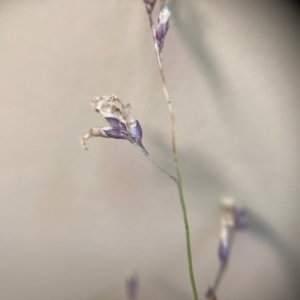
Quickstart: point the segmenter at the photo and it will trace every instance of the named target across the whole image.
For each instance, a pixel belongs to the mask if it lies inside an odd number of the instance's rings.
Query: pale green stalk
[[[171,123],[171,134],[172,146],[173,158],[177,176],[176,182],[178,190],[183,216],[185,228],[187,253],[189,272],[191,285],[193,290],[194,300],[199,300],[196,286],[194,277],[191,246],[189,226],[186,208],[183,192],[182,182],[179,165],[177,151],[176,143],[175,124],[175,118],[165,78],[162,63],[162,55],[156,40],[156,36],[155,29],[151,15],[149,13],[149,18],[150,24],[154,45],[155,51],[160,72],[160,75],[163,87],[164,94],[167,102],[170,115]]]

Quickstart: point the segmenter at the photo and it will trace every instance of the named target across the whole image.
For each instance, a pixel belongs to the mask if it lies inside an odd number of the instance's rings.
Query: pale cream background
[[[146,15],[141,0],[1,0],[0,5],[0,120],[1,124],[0,294],[0,300],[80,300],[125,299],[124,282],[126,272],[137,271],[140,278],[140,300],[191,300],[192,296],[186,264],[184,228],[176,187],[126,141],[95,139],[89,143],[89,153],[81,149],[78,139],[92,125],[105,125],[104,120],[92,111],[89,102],[93,96],[114,93],[134,106],[133,112],[143,126],[145,146],[159,162],[172,171],[169,118],[160,83]],[[297,8],[285,1],[258,1],[174,0],[170,6],[173,14],[164,52],[166,74],[177,119],[178,144],[191,231],[196,281],[201,296],[213,280],[218,264],[216,255],[219,227],[219,198],[230,194],[249,208],[250,229],[238,235],[235,241],[229,268],[219,290],[221,300],[297,299],[300,294],[299,193],[299,152],[300,40]]]

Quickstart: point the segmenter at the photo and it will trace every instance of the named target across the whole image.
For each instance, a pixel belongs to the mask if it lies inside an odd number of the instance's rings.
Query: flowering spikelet
[[[216,292],[221,278],[229,259],[230,253],[230,248],[233,240],[233,236],[236,231],[247,227],[246,216],[246,211],[244,207],[240,205],[235,204],[233,199],[230,197],[224,197],[221,202],[222,213],[221,222],[220,237],[218,249],[218,256],[220,263],[220,267],[215,279],[214,285],[209,286],[205,296],[207,300],[217,300]]]
[[[139,123],[132,115],[130,111],[130,104],[123,104],[117,96],[113,95],[111,96],[107,96],[97,97],[93,98],[91,102],[92,106],[96,112],[100,113],[106,120],[110,126],[100,127],[91,127],[87,134],[81,137],[80,140],[82,145],[86,150],[86,141],[93,137],[101,137],[119,139],[125,139],[136,145],[142,145],[142,129]]]
[[[162,42],[166,35],[169,28],[169,19],[171,15],[171,13],[168,7],[169,6],[164,6],[160,12],[157,25],[156,38],[159,42]]]
[[[245,217],[246,217],[246,210],[241,206],[235,204],[232,198],[228,197],[224,197],[221,204],[223,213],[221,220],[220,241],[219,240],[218,256],[220,261],[222,265],[226,264],[228,260],[230,251],[230,241],[233,231],[241,229],[246,228],[247,225]]]

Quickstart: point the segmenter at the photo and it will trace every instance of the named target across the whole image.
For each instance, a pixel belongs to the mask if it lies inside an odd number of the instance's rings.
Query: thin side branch
[[[148,152],[144,147],[144,146],[136,144],[137,143],[132,143],[135,147],[139,149],[150,161],[166,175],[171,179],[177,183],[177,181],[178,179],[163,168],[152,158]]]

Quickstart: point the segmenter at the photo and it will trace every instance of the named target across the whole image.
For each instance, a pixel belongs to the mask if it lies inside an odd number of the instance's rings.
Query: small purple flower
[[[171,13],[167,6],[164,6],[162,10],[160,12],[157,25],[156,38],[159,43],[163,43],[165,37],[169,28],[169,20]]]
[[[142,129],[140,123],[131,115],[130,108],[131,108],[129,104],[123,104],[119,99],[119,98],[113,95],[114,96],[109,96],[95,97],[91,103],[96,112],[100,113],[104,117],[111,127],[92,127],[87,134],[80,138],[82,145],[86,150],[86,141],[93,137],[102,137],[118,139],[125,139],[138,146],[142,146]]]

